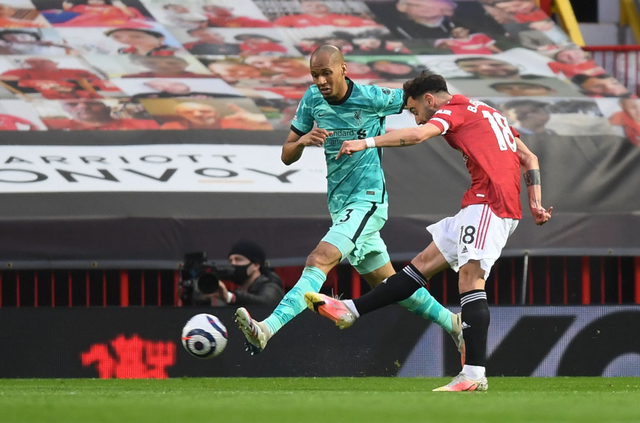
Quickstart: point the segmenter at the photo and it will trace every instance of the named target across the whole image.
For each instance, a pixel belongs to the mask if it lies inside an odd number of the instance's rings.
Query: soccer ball
[[[203,359],[209,359],[217,356],[222,353],[226,346],[228,337],[228,333],[225,327],[219,319],[212,315],[203,313],[194,316],[187,322],[182,331],[182,343],[184,347],[189,353],[195,357]]]

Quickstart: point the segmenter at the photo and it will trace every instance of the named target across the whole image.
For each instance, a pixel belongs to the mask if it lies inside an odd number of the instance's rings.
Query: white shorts
[[[477,204],[466,207],[453,217],[448,217],[426,228],[431,233],[435,244],[454,271],[458,272],[459,268],[471,260],[479,261],[482,269],[485,270],[485,281],[488,277],[492,266],[499,257],[509,237],[515,230],[520,220],[509,218],[501,218],[495,215],[489,206],[485,204]]]

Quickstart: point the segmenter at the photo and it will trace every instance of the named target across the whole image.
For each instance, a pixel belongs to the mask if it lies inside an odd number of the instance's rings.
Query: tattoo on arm
[[[406,140],[404,139],[400,139],[400,146],[405,146],[406,144]]]
[[[537,185],[541,185],[540,170],[538,169],[532,169],[524,173],[524,177],[526,185],[528,186]]]

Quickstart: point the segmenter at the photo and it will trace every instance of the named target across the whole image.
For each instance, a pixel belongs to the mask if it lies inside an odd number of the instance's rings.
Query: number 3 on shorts
[[[347,209],[345,210],[346,214],[345,217],[338,221],[338,223],[344,223],[348,221],[350,219],[351,215],[351,213],[355,210],[353,209]]]

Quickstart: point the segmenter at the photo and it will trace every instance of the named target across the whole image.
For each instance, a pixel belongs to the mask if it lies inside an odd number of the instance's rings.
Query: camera
[[[185,253],[184,262],[179,279],[180,295],[183,305],[211,305],[210,299],[204,296],[205,295],[214,293],[219,287],[219,280],[231,279],[234,272],[233,266],[226,264],[217,264],[211,261],[208,261],[205,252]]]

